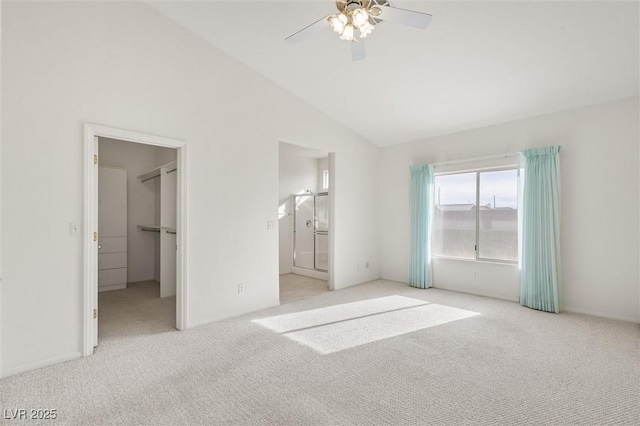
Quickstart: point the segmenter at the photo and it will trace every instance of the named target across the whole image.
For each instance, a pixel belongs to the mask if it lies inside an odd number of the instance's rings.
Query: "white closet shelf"
[[[162,169],[168,169],[167,172],[168,174],[177,170],[177,161],[171,162],[156,168],[148,172],[138,176],[137,178],[141,183],[155,178],[160,176]]]

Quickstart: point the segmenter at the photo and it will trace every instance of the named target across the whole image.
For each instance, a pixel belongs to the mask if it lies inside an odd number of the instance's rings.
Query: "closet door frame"
[[[147,134],[89,123],[84,123],[84,151],[85,155],[84,180],[83,277],[83,356],[92,355],[97,342],[97,330],[99,315],[94,315],[98,308],[97,303],[98,282],[97,265],[98,244],[97,240],[98,222],[97,189],[99,165],[97,137],[101,137],[160,147],[177,149],[178,181],[176,202],[177,206],[176,227],[177,234],[176,285],[176,329],[181,330],[187,329],[187,264],[186,259],[187,237],[187,146],[186,141]]]

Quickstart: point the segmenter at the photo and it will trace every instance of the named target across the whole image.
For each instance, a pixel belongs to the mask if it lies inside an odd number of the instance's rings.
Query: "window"
[[[468,258],[476,258],[475,250],[476,240],[476,213],[475,209],[477,173],[462,173],[449,175],[435,176],[435,208],[432,232],[432,246],[433,254],[442,256]]]
[[[435,175],[434,211],[432,233],[432,253],[436,256],[516,262],[518,258],[517,181],[519,172],[515,169],[480,171],[439,175]]]
[[[328,189],[329,187],[329,170],[323,170],[322,180],[323,184],[323,189]]]

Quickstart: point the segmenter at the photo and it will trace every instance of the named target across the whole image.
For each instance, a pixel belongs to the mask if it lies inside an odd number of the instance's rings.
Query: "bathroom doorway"
[[[333,198],[332,188],[333,176],[332,170],[334,158],[328,151],[281,142],[279,148],[279,176],[280,180],[279,217],[279,262],[280,284],[280,302],[285,303],[313,296],[327,291],[331,288],[332,264],[331,249],[333,238],[332,232]]]

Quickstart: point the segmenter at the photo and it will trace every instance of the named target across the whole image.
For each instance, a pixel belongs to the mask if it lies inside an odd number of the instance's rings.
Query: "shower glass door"
[[[328,256],[329,208],[329,198],[327,193],[313,194],[308,194],[293,195],[294,209],[294,266],[302,268],[311,269],[328,272]]]
[[[295,213],[294,222],[294,266],[309,269],[314,269],[314,194],[294,195],[294,209]]]
[[[314,251],[315,261],[314,266],[316,270],[328,271],[328,254],[329,244],[328,240],[329,224],[329,198],[328,194],[325,193],[316,195],[315,199],[314,242]]]

